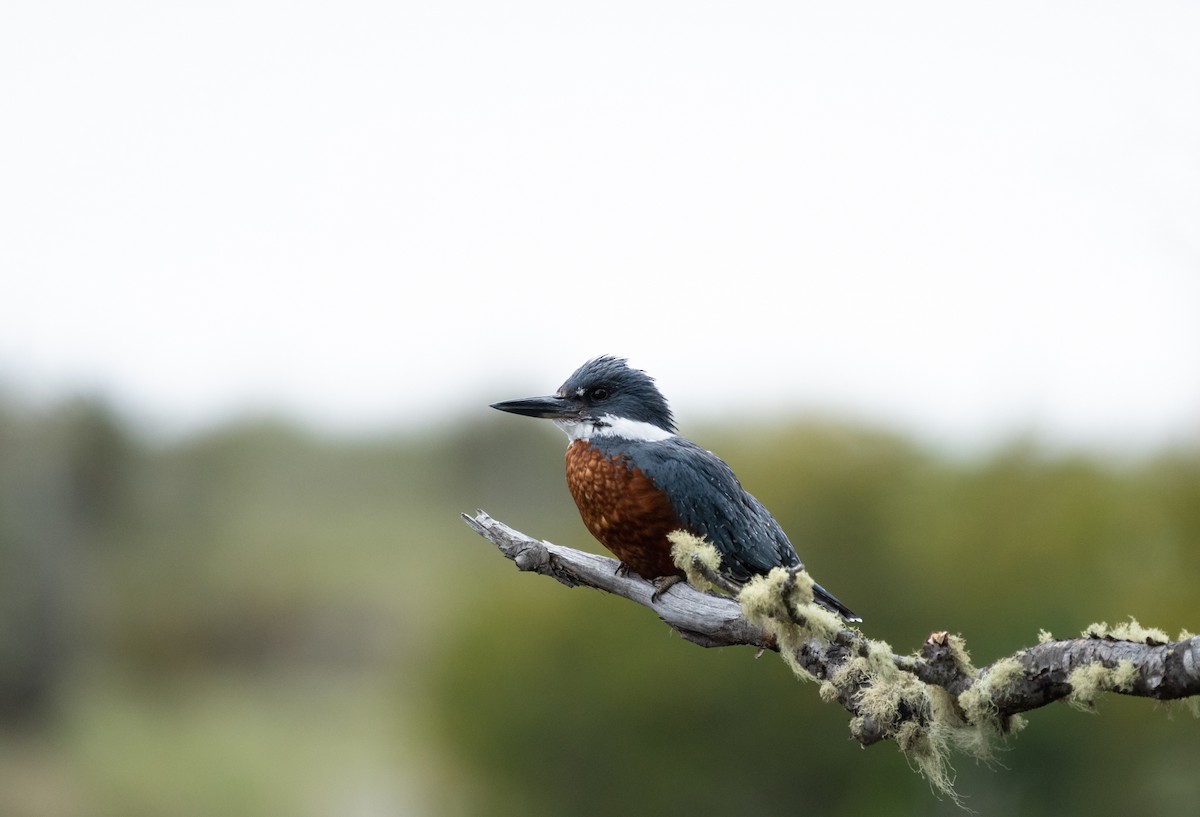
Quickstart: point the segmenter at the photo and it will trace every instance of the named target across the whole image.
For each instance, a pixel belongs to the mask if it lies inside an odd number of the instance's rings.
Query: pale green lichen
[[[1010,732],[1010,725],[1001,719],[995,701],[1018,679],[1024,675],[1024,666],[1013,656],[996,662],[985,670],[972,686],[959,695],[959,702],[969,723],[996,733]]]
[[[1129,659],[1123,659],[1113,667],[1108,667],[1099,662],[1093,662],[1076,667],[1066,678],[1072,689],[1066,700],[1072,707],[1084,711],[1095,711],[1095,701],[1099,694],[1106,691],[1121,691],[1126,692],[1132,689],[1139,677],[1137,667]]]
[[[954,770],[948,759],[954,749],[987,763],[994,762],[995,738],[1022,730],[1027,722],[1019,715],[1001,717],[997,703],[1024,674],[1025,668],[1016,657],[1001,659],[980,672],[974,667],[961,635],[946,635],[946,646],[959,674],[976,680],[957,697],[940,687],[924,684],[912,673],[899,671],[889,643],[865,639],[866,653],[845,660],[819,687],[820,698],[828,702],[852,696],[858,713],[849,723],[852,735],[863,736],[869,720],[876,729],[891,737],[912,765],[926,778],[932,788],[962,805],[954,787]],[[737,596],[744,616],[775,637],[781,655],[799,679],[816,680],[798,661],[797,653],[811,638],[830,643],[847,625],[840,617],[813,602],[813,581],[806,571],[777,568],[765,576],[755,576],[741,588]],[[1076,668],[1067,679],[1073,689],[1066,700],[1077,709],[1093,710],[1096,697],[1105,690],[1130,691],[1140,677],[1136,665],[1124,659],[1112,668],[1094,662]],[[695,588],[705,591],[717,590],[699,566],[712,573],[720,573],[720,553],[707,541],[683,531],[669,533],[674,561]],[[1163,630],[1143,627],[1133,618],[1110,628],[1106,622],[1090,625],[1083,633],[1084,637],[1113,639],[1149,644],[1170,642]],[[1200,700],[1190,699],[1183,703],[1200,719]],[[1056,640],[1048,630],[1038,632],[1038,642],[1044,644]],[[1179,642],[1195,637],[1188,630],[1182,630]]]
[[[830,641],[844,626],[840,617],[814,603],[813,581],[806,571],[775,568],[765,576],[753,576],[740,590],[737,597],[745,617],[774,636],[784,659],[798,676],[805,679],[813,679],[795,659],[796,653],[809,637]],[[688,583],[704,592],[720,592],[705,576],[705,572],[720,573],[721,557],[715,547],[702,538],[681,530],[668,534],[674,563],[685,573]]]
[[[995,662],[982,676],[973,666],[963,638],[947,635],[945,642],[957,669],[976,682],[960,699],[941,687],[927,684],[898,666],[890,645],[882,641],[864,640],[865,650],[841,663],[821,685],[820,692],[823,701],[852,700],[857,715],[850,722],[851,735],[860,740],[875,738],[881,733],[893,739],[908,761],[939,794],[962,806],[954,787],[955,772],[950,760],[953,753],[962,753],[987,764],[994,763],[998,739],[1023,728],[1026,722],[1018,716],[1000,717],[995,701],[1026,672],[1016,658]]]
[[[1135,664],[1130,659],[1121,659],[1113,670],[1112,681],[1114,690],[1122,692],[1127,692],[1131,691],[1141,676]]]
[[[867,651],[866,660],[869,673],[875,677],[889,679],[894,678],[901,674],[895,663],[893,650],[890,644],[881,640],[867,640]]]
[[[721,565],[721,556],[715,547],[704,539],[681,529],[668,534],[668,539],[672,545],[671,553],[673,561],[685,574],[688,583],[701,592],[719,592],[717,588],[705,576],[700,566],[715,574],[719,573]]]
[[[880,687],[901,677],[910,678],[914,676],[901,673],[895,665],[890,645],[883,641],[865,640],[867,654],[849,658],[836,668],[824,685],[832,688],[823,690],[823,697],[828,695],[830,700],[837,698],[841,690],[856,690],[872,687]]]
[[[828,680],[821,683],[819,690],[819,695],[824,702],[829,703],[837,700],[839,696],[840,691],[836,685],[830,681]]]
[[[941,687],[925,687],[929,705],[928,743],[941,757],[941,769],[931,768],[925,773],[933,779],[939,775],[944,779],[951,771],[948,759],[951,749],[964,753],[979,761],[990,765],[995,762],[996,740],[1024,728],[1026,721],[1018,716],[1001,717],[996,702],[1025,672],[1023,665],[1015,658],[1001,659],[980,673],[971,666],[962,641],[959,637],[953,649],[961,653],[963,666],[970,668],[970,675],[976,679],[972,686],[956,697]]]
[[[1066,700],[1072,707],[1082,711],[1094,711],[1096,697],[1107,688],[1107,680],[1111,670],[1098,663],[1087,663],[1076,668],[1068,675],[1067,682],[1073,688]]]
[[[744,616],[750,621],[765,629],[776,638],[781,654],[800,678],[811,679],[811,675],[796,662],[795,654],[809,638],[815,638],[828,643],[846,626],[839,616],[813,603],[813,581],[806,571],[775,568],[765,576],[755,576],[742,588],[738,597]]]
[[[876,677],[860,696],[860,711],[889,733],[910,764],[924,777],[935,791],[961,805],[958,795],[954,788],[954,769],[950,762],[952,746],[971,750],[973,743],[965,738],[965,733],[975,731],[968,728],[964,730],[948,693],[938,687],[928,686],[909,673],[895,672],[889,679]]]
[[[954,695],[944,688],[937,686],[928,687],[930,710],[933,721],[946,728],[953,729],[958,729],[968,725],[962,716]]]
[[[867,640],[865,654],[852,657],[839,666],[822,686],[821,693],[826,701],[852,695],[858,715],[850,722],[851,734],[862,737],[869,721],[875,729],[891,737],[915,769],[925,777],[934,790],[958,803],[959,799],[954,789],[954,771],[949,761],[952,747],[961,747],[977,757],[985,754],[979,747],[979,742],[965,734],[974,730],[965,728],[951,695],[941,688],[924,684],[916,676],[897,668],[891,646],[882,641]],[[960,638],[956,646],[956,661],[970,662]]]
[[[932,728],[935,733],[934,738],[946,747],[945,752],[949,752],[951,747],[989,765],[994,762],[994,734],[991,730],[967,723],[964,719],[953,695],[942,687],[930,687],[928,691],[931,706]]]
[[[828,682],[838,689],[857,687],[869,682],[872,676],[867,658],[856,656],[845,661],[832,673]]]
[[[882,732],[894,740],[911,764],[938,793],[961,805],[954,787],[954,770],[949,758],[956,750],[985,763],[994,763],[996,738],[1024,727],[1024,720],[1016,716],[1001,719],[995,704],[996,697],[1024,674],[1024,667],[1015,659],[1002,660],[991,666],[981,678],[973,666],[962,637],[955,635],[945,639],[956,668],[977,681],[960,699],[938,686],[925,684],[914,675],[898,668],[891,646],[882,641],[865,640],[865,651],[846,660],[821,684],[820,693],[823,700],[851,699],[858,714],[850,722],[851,734],[862,740],[870,724],[873,735]]]
[[[813,589],[814,581],[804,569],[792,570],[777,567],[764,576],[754,576],[741,589],[738,598],[745,616],[752,621],[760,624],[768,620],[785,622],[796,626],[812,635],[832,638],[846,626],[838,615],[814,603]]]
[[[780,569],[776,569],[766,576],[754,576],[741,589],[738,598],[745,616],[755,622],[787,618],[787,613],[783,598],[783,586],[786,579],[786,572]]]
[[[871,683],[863,687],[858,697],[858,707],[860,714],[870,718],[886,732],[891,733],[901,724],[903,712],[925,714],[929,708],[925,692],[925,685],[909,673],[897,673],[888,679],[877,676],[871,677]]]
[[[1147,644],[1165,644],[1171,642],[1169,637],[1162,629],[1142,627],[1135,618],[1131,616],[1128,622],[1123,622],[1111,627],[1105,622],[1091,624],[1082,633],[1083,637],[1092,638],[1103,638]]]
[[[765,576],[755,577],[744,586],[738,596],[745,617],[775,636],[781,655],[799,679],[821,681],[819,691],[822,700],[850,702],[856,713],[850,723],[851,734],[863,741],[884,735],[893,739],[914,768],[922,774],[936,791],[961,805],[954,787],[954,770],[949,761],[954,750],[985,762],[994,762],[995,739],[1021,729],[1026,722],[1018,716],[1001,717],[995,703],[1026,671],[1015,657],[998,661],[981,675],[973,665],[962,636],[947,636],[945,643],[957,671],[975,682],[958,698],[939,686],[925,684],[911,672],[899,669],[891,646],[883,641],[863,639],[861,652],[840,663],[826,679],[815,679],[799,662],[797,654],[812,638],[829,644],[848,625],[837,616],[812,602],[812,582],[805,572],[777,569]]]
[[[922,725],[914,721],[906,721],[896,732],[894,739],[908,760],[927,781],[934,790],[948,797],[957,805],[962,806],[961,799],[954,788],[955,772],[949,761],[949,749],[944,740],[945,731],[933,725]]]

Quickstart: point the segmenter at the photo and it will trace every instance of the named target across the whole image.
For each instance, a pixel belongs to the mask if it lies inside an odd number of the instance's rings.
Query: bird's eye
[[[605,387],[597,387],[591,390],[591,396],[594,401],[605,401],[610,395],[609,389]]]

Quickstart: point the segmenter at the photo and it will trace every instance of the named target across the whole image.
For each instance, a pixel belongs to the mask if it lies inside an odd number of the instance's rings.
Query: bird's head
[[[663,439],[673,435],[675,428],[670,408],[650,377],[642,371],[629,367],[625,359],[602,355],[586,362],[567,379],[554,395],[505,401],[492,404],[494,409],[525,416],[551,419],[573,439],[608,435],[649,440]]]

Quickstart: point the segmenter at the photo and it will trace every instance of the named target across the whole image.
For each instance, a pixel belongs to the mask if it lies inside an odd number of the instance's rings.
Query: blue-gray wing
[[[800,564],[799,558],[780,526],[762,504],[745,490],[726,463],[711,453],[682,438],[675,437],[668,440],[644,443],[624,448],[639,468],[668,498],[681,523],[688,531],[709,541],[721,553],[724,572],[734,581],[745,582],[753,575],[766,573],[776,566],[792,567]]]

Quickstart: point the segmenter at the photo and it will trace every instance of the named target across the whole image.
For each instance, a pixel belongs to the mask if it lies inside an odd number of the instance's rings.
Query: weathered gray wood
[[[724,647],[742,645],[771,649],[774,643],[768,634],[745,619],[735,599],[703,593],[684,583],[676,584],[652,602],[655,586],[636,574],[619,571],[617,560],[534,539],[479,511],[474,517],[463,513],[464,520],[483,537],[492,543],[521,570],[549,576],[569,587],[584,585],[631,600],[653,610],[663,621],[687,640],[705,647]]]

